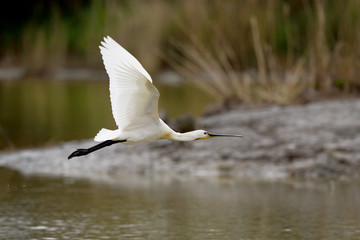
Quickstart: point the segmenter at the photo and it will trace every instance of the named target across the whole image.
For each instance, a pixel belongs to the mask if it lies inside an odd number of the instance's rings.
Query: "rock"
[[[215,133],[231,133],[244,135],[244,139],[232,138],[216,138],[184,143],[176,143],[166,140],[161,140],[156,142],[131,146],[115,145],[83,157],[67,160],[67,156],[75,149],[94,145],[94,141],[69,142],[57,147],[42,149],[34,149],[0,154],[0,166],[8,167],[29,174],[44,174],[60,176],[83,177],[94,179],[100,179],[109,178],[116,179],[123,175],[135,174],[185,176],[230,176],[244,178],[272,180],[276,179],[299,178],[303,179],[314,178],[359,178],[360,171],[360,99],[349,99],[336,101],[318,102],[296,106],[244,107],[240,106],[228,112],[206,117],[198,120],[203,128]]]

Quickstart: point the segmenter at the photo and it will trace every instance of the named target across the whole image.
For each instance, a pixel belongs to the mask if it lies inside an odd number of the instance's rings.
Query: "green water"
[[[240,181],[235,179],[209,178],[165,179],[157,176],[147,177],[134,175],[126,176],[111,183],[103,183],[71,178],[55,178],[40,176],[25,176],[15,171],[0,167],[0,239],[154,239],[159,240],[244,239],[269,240],[360,239],[360,181],[344,182],[325,181],[319,182],[289,182],[285,183]],[[56,143],[60,141],[93,137],[101,127],[114,128],[109,101],[107,82],[91,82],[28,81],[24,82],[0,82],[0,149],[38,146]],[[198,116],[212,99],[192,87],[185,86],[173,87],[165,86],[157,86],[161,92],[160,109],[165,109],[172,118],[188,111]]]
[[[119,180],[116,184],[97,183],[81,180],[62,178],[30,177],[23,176],[16,172],[0,168],[0,239],[155,239],[159,240],[180,239],[194,240],[209,239],[264,239],[268,240],[295,239],[335,239],[360,239],[360,182],[343,183],[339,182],[305,183],[259,183],[239,181],[231,179],[217,179],[157,180],[150,178],[130,177]]]
[[[107,81],[42,81],[28,80],[26,81],[8,81],[0,82],[0,149],[6,149],[26,147],[31,147],[54,144],[63,141],[78,139],[91,138],[103,127],[116,129],[112,116]],[[198,117],[203,112],[206,107],[212,100],[209,96],[195,88],[187,85],[181,85],[176,87],[166,86],[156,84],[161,94],[159,102],[159,109],[164,110],[168,113],[169,117],[173,118],[185,113],[191,113]]]

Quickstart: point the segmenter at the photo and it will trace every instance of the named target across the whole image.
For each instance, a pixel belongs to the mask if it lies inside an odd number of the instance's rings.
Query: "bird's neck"
[[[165,123],[160,119],[160,121],[162,125],[162,127],[165,133],[161,138],[166,139],[170,139],[176,141],[191,141],[195,140],[194,136],[193,131],[188,132],[184,133],[180,133],[173,130]]]
[[[173,131],[172,131],[167,134],[166,138],[176,141],[191,141],[195,140],[193,135],[192,132],[181,133]]]

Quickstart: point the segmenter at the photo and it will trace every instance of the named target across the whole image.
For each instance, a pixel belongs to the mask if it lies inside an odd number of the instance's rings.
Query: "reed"
[[[252,17],[250,21],[253,40],[253,48],[256,56],[257,64],[256,70],[239,72],[240,67],[233,50],[226,40],[220,34],[214,39],[213,52],[206,47],[203,42],[193,37],[191,44],[187,44],[177,43],[176,47],[184,57],[180,63],[170,59],[179,59],[176,55],[168,60],[176,70],[184,75],[185,79],[197,85],[206,91],[219,101],[223,102],[229,99],[237,99],[243,102],[273,102],[283,104],[294,103],[300,100],[306,88],[312,82],[313,76],[305,66],[305,60],[301,58],[290,64],[283,70],[269,47],[264,46],[259,37],[259,31],[256,18]]]
[[[170,66],[176,69],[190,81],[209,92],[217,99],[237,98],[244,102],[261,101],[288,103],[297,102],[310,91],[321,93],[339,93],[350,94],[358,92],[360,88],[359,70],[360,38],[360,0],[330,1],[319,0],[303,1],[289,1],[279,0],[265,1],[255,0],[235,1],[195,1],[191,0],[175,1],[156,0],[152,1],[101,1],[93,0],[74,16],[63,17],[55,7],[51,18],[45,23],[31,22],[24,27],[21,36],[21,48],[17,51],[12,44],[5,52],[4,59],[19,51],[18,64],[24,65],[30,74],[37,74],[64,67],[81,67],[102,68],[101,59],[97,47],[103,35],[111,35],[134,54],[152,74]]]
[[[318,0],[312,3],[308,2],[298,9],[282,1],[269,1],[264,8],[260,7],[255,9],[257,1],[250,1],[243,5],[239,13],[249,28],[242,26],[234,30],[233,34],[242,37],[234,41],[234,36],[224,28],[214,26],[211,39],[205,41],[206,33],[202,32],[203,27],[198,23],[190,34],[186,31],[189,41],[183,40],[174,45],[180,51],[175,51],[175,59],[179,60],[171,64],[188,79],[207,91],[221,102],[234,97],[244,102],[273,102],[283,104],[295,103],[306,100],[310,93],[316,92],[321,94],[340,93],[353,93],[359,90],[359,78],[354,75],[358,72],[359,60],[354,58],[358,54],[360,35],[359,16],[360,10],[358,2],[346,1],[341,4]],[[215,15],[220,16],[215,22],[221,26],[235,26],[229,22],[220,23],[231,13],[224,11],[219,7]],[[245,43],[247,50],[240,50],[237,43]],[[353,54],[344,48],[354,49]],[[230,18],[236,23],[236,15]],[[346,28],[353,25],[351,32]],[[235,34],[241,28],[240,35]],[[202,12],[211,12],[209,9]]]

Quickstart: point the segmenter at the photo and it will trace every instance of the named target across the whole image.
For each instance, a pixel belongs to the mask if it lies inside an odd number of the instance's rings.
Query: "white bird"
[[[240,135],[218,134],[213,134],[203,130],[197,130],[184,133],[175,132],[165,123],[159,118],[158,109],[158,100],[160,95],[157,89],[152,83],[152,78],[135,57],[133,56],[110,37],[108,35],[101,44],[100,49],[105,67],[110,79],[110,97],[113,116],[118,127],[116,130],[101,129],[94,139],[97,142],[101,143],[87,149],[78,149],[71,154],[68,159],[85,155],[102,148],[116,143],[133,144],[145,142],[150,142],[159,139],[170,139],[176,141],[190,141],[215,137],[243,137]]]

